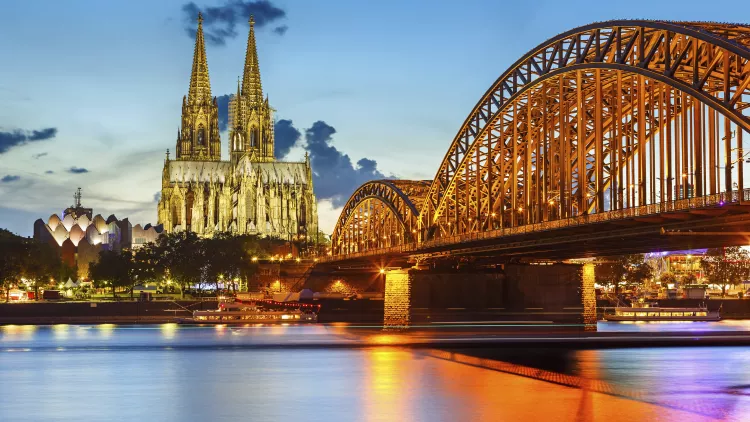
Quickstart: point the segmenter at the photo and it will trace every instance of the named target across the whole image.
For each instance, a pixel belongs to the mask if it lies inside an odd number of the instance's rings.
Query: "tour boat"
[[[183,318],[178,320],[179,323],[192,324],[235,324],[258,323],[313,323],[317,322],[316,306],[303,304],[289,305],[273,302],[253,302],[247,303],[239,301],[232,303],[220,303],[219,308],[215,310],[197,310],[193,312],[192,318]],[[269,309],[269,304],[276,305],[270,307],[279,307],[288,309]]]
[[[607,321],[716,321],[720,320],[720,310],[714,311],[709,311],[706,306],[679,308],[670,308],[655,306],[650,306],[641,304],[636,307],[625,307],[605,308],[603,319]],[[615,311],[612,313],[607,313],[611,309]]]

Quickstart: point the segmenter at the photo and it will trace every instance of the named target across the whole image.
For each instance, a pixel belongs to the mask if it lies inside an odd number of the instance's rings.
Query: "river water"
[[[476,420],[635,421],[646,420],[691,421],[717,420],[750,421],[750,347],[641,348],[573,351],[545,349],[506,349],[491,348],[451,350],[389,346],[391,334],[348,326],[322,325],[299,326],[195,327],[170,324],[143,326],[92,325],[0,326],[0,421],[283,421],[472,421]],[[681,331],[750,330],[750,321],[723,321],[719,323],[632,324],[602,323],[599,331]]]

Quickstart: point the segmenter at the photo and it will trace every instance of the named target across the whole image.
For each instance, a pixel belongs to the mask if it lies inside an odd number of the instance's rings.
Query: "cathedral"
[[[310,162],[307,154],[303,162],[278,162],[274,155],[274,110],[263,96],[256,45],[253,18],[249,21],[250,26],[242,79],[229,103],[229,161],[222,161],[217,101],[211,93],[201,16],[199,15],[188,95],[183,97],[181,124],[177,135],[175,157],[170,159],[168,149],[163,169],[161,197],[158,206],[158,220],[166,232],[192,231],[202,236],[211,236],[215,233],[255,234],[289,240],[304,241],[309,237],[311,242],[318,233],[317,205],[313,190]]]

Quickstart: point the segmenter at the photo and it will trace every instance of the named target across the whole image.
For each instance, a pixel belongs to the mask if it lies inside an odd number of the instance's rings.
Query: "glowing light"
[[[296,258],[296,262],[300,262],[302,260],[299,258],[300,257]]]
[[[494,211],[491,215],[492,217],[496,217],[496,213]]]
[[[256,262],[258,261],[258,258],[255,256],[254,255],[251,259],[251,261]]]
[[[380,274],[385,274],[385,269],[381,268],[379,271]]]

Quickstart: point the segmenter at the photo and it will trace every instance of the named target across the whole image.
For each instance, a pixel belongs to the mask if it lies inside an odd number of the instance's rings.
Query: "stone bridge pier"
[[[384,302],[384,326],[391,328],[444,322],[471,321],[510,321],[568,324],[588,330],[596,330],[596,304],[594,286],[594,264],[581,264],[557,264],[547,265],[507,264],[494,269],[426,270],[410,268],[385,271]]]

